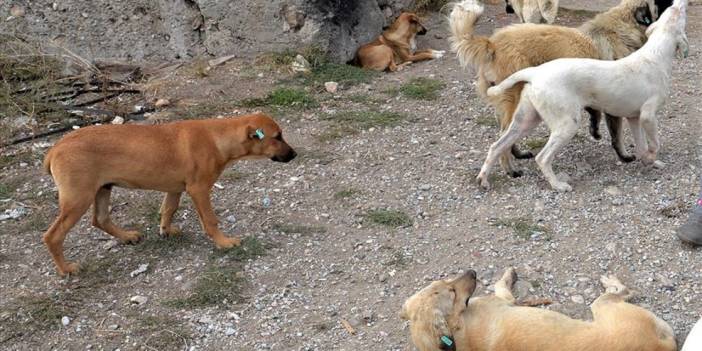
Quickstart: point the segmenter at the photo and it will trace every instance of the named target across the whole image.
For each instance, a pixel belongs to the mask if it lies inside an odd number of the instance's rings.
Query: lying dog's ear
[[[263,129],[252,127],[254,126],[247,126],[247,134],[249,139],[256,140],[262,140],[265,138],[265,134],[263,130]]]
[[[654,23],[654,19],[653,15],[651,11],[647,5],[645,5],[635,9],[634,15],[635,21],[641,25],[646,26],[648,26],[647,27]]]

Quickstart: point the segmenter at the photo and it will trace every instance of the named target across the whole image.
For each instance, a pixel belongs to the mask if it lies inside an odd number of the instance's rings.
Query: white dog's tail
[[[511,88],[515,85],[521,82],[530,82],[533,76],[536,67],[530,67],[519,71],[513,74],[501,82],[497,85],[492,87],[487,90],[487,95],[491,97],[501,95],[507,90]]]
[[[481,36],[474,36],[475,24],[484,11],[484,7],[480,0],[464,0],[455,4],[449,18],[449,24],[452,35],[450,39],[452,51],[456,53],[459,60],[462,66],[470,64],[477,67],[492,62],[495,50],[493,45],[487,37]]]

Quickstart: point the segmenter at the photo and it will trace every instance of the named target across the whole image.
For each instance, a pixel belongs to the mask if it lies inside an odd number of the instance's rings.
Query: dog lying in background
[[[390,27],[386,30],[374,41],[359,48],[353,63],[365,69],[380,71],[388,70],[392,72],[396,71],[405,65],[414,62],[442,58],[446,51],[440,51],[429,49],[416,51],[416,36],[426,34],[427,30],[415,13],[405,13],[400,15]]]
[[[536,23],[534,24],[545,23],[551,24],[554,22],[558,12],[559,0],[506,0],[506,13],[515,13],[523,23]]]
[[[66,135],[49,150],[44,161],[44,167],[53,178],[58,188],[59,200],[59,215],[44,235],[43,240],[52,256],[59,274],[63,276],[77,271],[78,264],[64,261],[63,242],[68,232],[89,208],[93,204],[93,225],[124,243],[137,243],[143,238],[140,233],[120,228],[111,221],[109,207],[111,190],[113,186],[161,191],[166,193],[160,211],[160,232],[162,236],[178,235],[179,230],[170,223],[179,205],[182,192],[187,192],[192,199],[204,230],[219,248],[229,248],[240,245],[240,239],[228,237],[218,229],[218,221],[210,201],[210,190],[225,167],[238,160],[266,158],[279,162],[288,162],[297,156],[295,151],[284,141],[280,127],[272,119],[262,113],[235,118],[185,121],[153,126],[125,125],[106,125],[83,128]]]
[[[606,292],[591,304],[593,321],[576,320],[554,311],[531,307],[519,307],[514,304],[515,300],[512,289],[517,277],[513,269],[508,269],[496,284],[494,295],[472,298],[476,285],[476,272],[471,270],[456,279],[435,281],[408,299],[402,307],[401,318],[409,320],[411,337],[414,344],[420,351],[452,350],[457,351],[612,351],[673,351],[677,349],[673,330],[668,324],[647,310],[626,302],[633,294],[614,276],[600,278]]]
[[[517,110],[508,131],[491,146],[478,178],[482,186],[489,187],[489,173],[498,156],[508,150],[514,143],[527,134],[543,120],[551,131],[548,142],[537,156],[536,161],[544,175],[554,189],[560,191],[572,191],[571,185],[558,179],[552,169],[552,162],[555,156],[577,132],[582,109],[587,107],[607,112],[613,115],[625,117],[630,127],[635,143],[636,154],[644,163],[662,167],[662,163],[656,160],[660,145],[658,133],[657,114],[668,99],[671,82],[673,60],[677,52],[685,58],[688,53],[688,41],[685,33],[687,0],[675,0],[674,4],[665,11],[659,20],[647,29],[648,41],[641,49],[626,57],[616,61],[605,61],[589,59],[560,59],[519,71],[487,91],[489,96],[499,96],[517,84],[525,83]]]
[[[472,65],[478,72],[478,91],[486,97],[491,105],[495,107],[501,130],[507,130],[517,106],[523,84],[519,84],[498,96],[487,97],[486,92],[489,87],[499,83],[513,73],[521,69],[538,65],[559,58],[593,58],[607,60],[619,59],[630,54],[643,45],[646,39],[645,30],[657,17],[659,9],[669,6],[672,0],[652,1],[654,0],[622,0],[620,4],[584,23],[579,29],[553,25],[515,24],[498,30],[490,37],[474,35],[475,24],[483,11],[483,6],[478,0],[465,0],[454,5],[450,18],[452,48],[457,55],[462,65]],[[636,159],[626,152],[624,145],[620,119],[607,117],[607,125],[612,135],[612,144],[619,158],[626,163]],[[513,177],[518,177],[522,173],[516,170],[510,152],[505,152],[499,159],[504,170]],[[591,133],[595,138],[600,139],[598,128],[600,112],[590,109],[592,124]],[[534,156],[529,152],[522,152],[513,146],[512,153],[518,158],[530,158]]]

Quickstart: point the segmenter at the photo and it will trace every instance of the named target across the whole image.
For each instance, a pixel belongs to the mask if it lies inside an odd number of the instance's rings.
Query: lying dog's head
[[[297,156],[296,152],[287,144],[283,137],[282,130],[272,118],[263,114],[255,114],[249,116],[241,117],[246,127],[242,129],[246,134],[243,138],[247,141],[243,144],[246,149],[246,156],[243,158],[268,158],[277,162],[289,162]]]
[[[459,317],[466,309],[469,299],[476,287],[476,271],[470,270],[461,276],[454,279],[435,281],[405,301],[401,312],[400,317],[410,322],[410,331],[413,343],[420,351],[449,350],[455,350],[456,346],[449,326],[450,320]]]
[[[650,26],[646,31],[647,38],[657,32],[665,32],[675,39],[678,56],[684,58],[688,56],[689,48],[688,40],[685,29],[686,25],[687,4],[687,0],[675,0],[673,5],[665,10],[658,20]]]
[[[416,35],[423,35],[427,33],[427,29],[423,24],[418,16],[414,13],[407,12],[403,12],[395,21],[388,30],[400,36],[410,38],[414,37]]]

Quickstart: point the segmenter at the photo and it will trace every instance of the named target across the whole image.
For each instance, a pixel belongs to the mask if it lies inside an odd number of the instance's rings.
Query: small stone
[[[71,321],[69,317],[68,316],[64,316],[61,318],[61,322],[63,326],[67,326],[69,325]]]
[[[585,302],[585,300],[583,296],[579,295],[573,295],[571,298],[571,300],[575,303],[580,304],[584,304]]]
[[[108,329],[111,330],[116,330],[120,327],[119,326],[118,324],[112,324],[108,326]]]
[[[419,186],[419,189],[422,191],[429,191],[431,189],[431,185],[429,184],[423,184]]]
[[[624,200],[621,198],[614,198],[616,199],[612,199],[612,204],[616,206],[620,206],[624,204]]]
[[[19,165],[21,167],[27,167],[28,165],[28,163],[24,162],[20,162]]]
[[[148,300],[148,298],[144,296],[138,295],[137,295],[130,298],[130,302],[134,304],[141,305],[145,304]]]
[[[386,282],[388,278],[388,275],[384,273],[380,274],[378,278],[379,282]]]
[[[311,66],[309,62],[301,55],[298,54],[295,59],[291,66],[293,71],[296,72],[310,72],[310,68]]]
[[[621,196],[622,194],[622,192],[618,187],[614,186],[609,186],[605,188],[605,192],[610,195],[613,196]]]
[[[160,98],[162,99],[157,99],[155,103],[154,102],[154,106],[158,108],[163,107],[170,105],[170,101],[167,99]]]
[[[324,83],[324,84],[326,91],[333,94],[337,92],[338,87],[338,83],[336,82],[335,82],[332,81]]]
[[[225,218],[226,221],[233,224],[234,222],[235,224],[237,220],[235,216],[234,215],[230,215]]]
[[[119,125],[124,123],[124,118],[120,116],[116,116],[111,122],[111,124]]]
[[[117,241],[113,240],[109,240],[103,245],[103,249],[107,251],[108,251],[117,246]]]
[[[25,15],[25,11],[23,7],[17,5],[13,5],[10,9],[10,12],[11,16],[16,17],[21,17]]]
[[[130,276],[133,278],[141,274],[146,272],[148,268],[149,264],[140,264],[138,268],[130,273]]]
[[[235,329],[234,329],[230,327],[225,330],[225,335],[227,336],[231,336],[235,334],[236,333]]]

